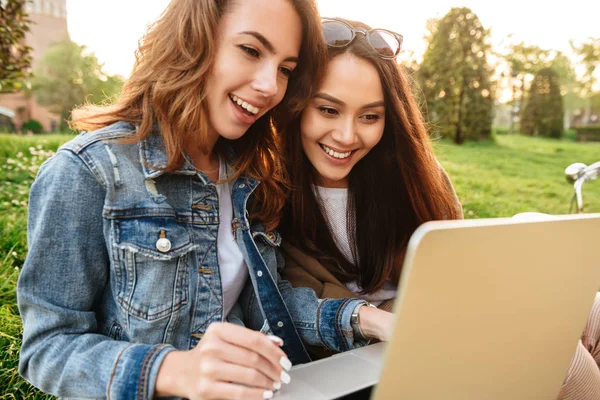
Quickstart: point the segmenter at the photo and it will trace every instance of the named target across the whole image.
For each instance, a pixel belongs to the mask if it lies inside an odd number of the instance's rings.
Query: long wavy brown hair
[[[299,249],[333,267],[331,272],[343,282],[356,281],[365,293],[377,292],[387,281],[398,282],[401,270],[403,257],[409,237],[425,221],[462,218],[462,213],[452,187],[434,156],[423,118],[411,92],[410,82],[404,70],[392,60],[386,60],[377,56],[362,34],[358,35],[348,47],[328,49],[329,60],[347,52],[368,61],[378,72],[384,93],[385,109],[385,129],[381,140],[366,156],[357,163],[349,174],[348,221],[348,237],[353,248],[356,264],[347,259],[337,247],[323,213],[322,204],[312,188],[315,183],[315,170],[302,150],[300,118],[291,121],[282,137],[287,171],[293,188],[285,209],[281,228],[284,238]],[[364,24],[347,20],[351,25],[370,29]]]
[[[172,0],[168,7],[140,41],[133,70],[119,97],[113,104],[101,106],[87,105],[73,111],[71,125],[74,129],[92,131],[119,121],[126,121],[138,126],[137,132],[126,141],[136,142],[151,134],[154,123],[159,125],[168,158],[165,170],[172,171],[179,169],[185,161],[185,146],[193,140],[201,144],[207,139],[208,119],[203,104],[206,94],[206,85],[217,48],[217,27],[221,18],[238,0]],[[233,147],[237,156],[234,165],[235,175],[229,178],[234,179],[242,174],[262,181],[256,190],[252,208],[252,216],[263,222],[268,230],[277,227],[285,200],[284,188],[287,180],[281,166],[277,137],[277,129],[290,119],[296,117],[309,101],[315,80],[320,76],[326,63],[326,49],[322,39],[320,19],[314,0],[290,0],[300,18],[303,28],[299,62],[288,84],[286,95],[279,105],[255,122],[241,138],[235,141],[219,140],[214,150],[226,157],[225,146]]]

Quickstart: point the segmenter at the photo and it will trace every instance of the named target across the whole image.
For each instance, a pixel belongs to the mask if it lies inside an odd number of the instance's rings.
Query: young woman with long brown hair
[[[323,22],[324,37],[328,45],[329,63],[310,104],[299,117],[291,121],[282,137],[287,166],[292,186],[290,199],[286,207],[281,229],[286,266],[283,276],[295,286],[313,288],[320,298],[359,297],[391,312],[408,238],[420,224],[432,220],[462,218],[462,210],[448,177],[434,156],[423,120],[413,98],[406,74],[393,60],[400,50],[401,36],[392,32],[370,28],[362,23],[336,19]],[[562,399],[589,400],[600,398],[600,293],[597,298],[558,397]],[[329,355],[336,349],[311,347],[310,352],[317,357]],[[359,325],[355,325],[355,335],[373,336]],[[353,315],[372,310],[359,303]]]
[[[30,194],[28,237],[29,252],[19,280],[17,294],[24,329],[19,373],[43,391],[62,397],[79,398],[149,399],[166,395],[194,399],[270,399],[281,384],[289,382],[290,364],[310,360],[301,341],[343,350],[365,343],[351,335],[351,313],[361,300],[349,299],[320,301],[310,289],[295,289],[280,279],[279,234],[275,231],[285,199],[275,131],[306,105],[315,79],[326,62],[319,18],[313,0],[174,0],[141,41],[133,71],[118,100],[111,106],[81,108],[74,113],[73,127],[87,131],[66,144],[41,168]]]
[[[380,29],[371,30],[367,25],[339,19],[323,21],[323,30],[328,46],[329,62],[326,73],[310,103],[300,116],[290,123],[282,136],[284,152],[292,188],[281,229],[286,257],[285,275],[294,285],[312,287],[320,297],[339,297],[356,296],[389,310],[395,295],[408,238],[420,224],[432,220],[462,218],[462,210],[449,179],[435,158],[424,122],[413,97],[407,76],[394,60],[400,49],[402,38],[399,34]]]

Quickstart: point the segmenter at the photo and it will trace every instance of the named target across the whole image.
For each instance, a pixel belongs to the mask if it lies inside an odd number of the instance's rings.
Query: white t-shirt
[[[219,225],[217,241],[217,246],[218,258],[223,294],[223,318],[225,319],[236,302],[248,277],[248,271],[242,254],[232,232],[232,225],[233,211],[231,199],[231,186],[232,182],[221,183],[216,185],[219,201]],[[224,180],[227,176],[227,163],[220,159],[219,170],[219,179]]]
[[[347,230],[347,214],[348,192],[348,188],[329,188],[318,186],[313,186],[321,200],[325,217],[330,230],[333,236],[334,242],[343,255],[351,262],[357,264],[353,256]],[[354,282],[349,282],[344,285],[358,297],[375,305],[379,305],[384,301],[396,297],[397,293],[396,285],[390,282],[386,282],[382,289],[374,293],[368,294],[361,294],[362,289]]]

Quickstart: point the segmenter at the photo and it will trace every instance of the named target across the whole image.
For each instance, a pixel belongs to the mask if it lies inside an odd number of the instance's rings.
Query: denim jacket
[[[136,127],[127,123],[117,123],[95,132],[80,135],[66,144],[41,167],[30,193],[28,232],[29,252],[18,282],[18,302],[24,329],[19,369],[24,377],[43,391],[68,398],[152,399],[160,363],[170,351],[190,349],[197,345],[211,322],[227,320],[282,337],[285,343],[283,349],[294,364],[310,361],[302,342],[340,351],[365,344],[354,340],[350,323],[351,312],[361,301],[352,299],[318,299],[312,289],[294,287],[279,278],[284,261],[278,249],[281,239],[277,232],[266,232],[263,225],[248,220],[246,203],[259,182],[243,176],[232,183],[233,229],[250,275],[231,315],[223,316],[222,293],[216,245],[219,220],[217,188],[205,175],[186,165],[174,173],[160,171],[167,163],[160,133],[154,132],[139,143],[127,144],[119,140],[131,136]]]

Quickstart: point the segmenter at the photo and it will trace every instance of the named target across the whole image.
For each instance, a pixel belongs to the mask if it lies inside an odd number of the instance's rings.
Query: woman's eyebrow
[[[240,34],[248,35],[252,36],[258,40],[267,50],[268,51],[273,54],[277,54],[273,45],[265,36],[258,32],[254,31],[242,31],[244,32],[240,32]],[[289,57],[284,60],[284,61],[288,61],[298,63],[299,59],[298,57]]]
[[[380,107],[384,107],[385,106],[385,102],[383,101],[376,101],[378,102],[369,103],[365,105],[361,106],[361,109],[374,108]]]
[[[320,98],[345,107],[346,103],[339,99],[326,93],[320,92],[314,95],[315,98]],[[384,101],[376,101],[378,102],[374,102],[366,104],[360,107],[360,109],[366,109],[371,108],[382,107],[386,106]]]
[[[319,92],[314,95],[315,98],[320,98],[331,102],[337,104],[341,106],[344,106],[345,104],[343,101],[336,98],[326,93]]]

